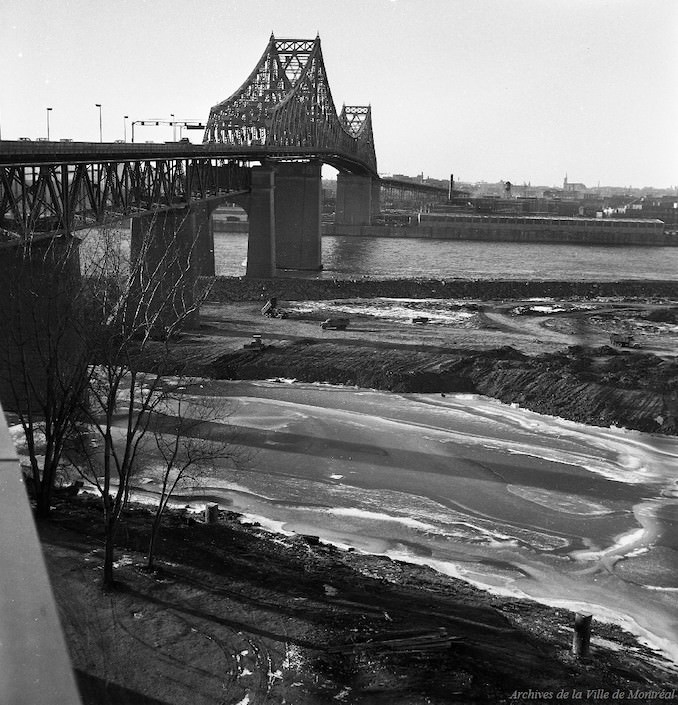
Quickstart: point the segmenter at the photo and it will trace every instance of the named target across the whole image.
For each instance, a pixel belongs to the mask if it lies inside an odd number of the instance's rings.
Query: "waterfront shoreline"
[[[309,382],[327,382],[401,392],[476,392],[543,413],[597,425],[618,425],[648,432],[676,434],[678,418],[668,386],[673,384],[676,335],[672,328],[649,324],[649,320],[675,320],[678,309],[678,282],[654,281],[589,282],[424,280],[323,280],[292,278],[260,279],[218,277],[211,290],[203,319],[206,329],[186,342],[188,355],[199,345],[207,346],[195,374],[224,379],[290,377]],[[428,315],[425,300],[435,300],[472,317],[472,324],[450,322],[446,324],[415,326],[410,319],[388,320],[388,300],[376,312],[360,314],[359,302],[391,298],[410,301],[411,316]],[[353,299],[356,305],[347,331],[320,330],[316,327],[325,317],[346,316],[345,301]],[[258,306],[273,297],[284,311],[286,301],[290,303],[289,317],[285,320],[262,317]],[[235,335],[248,329],[262,335],[267,344],[260,350],[243,350]],[[610,347],[610,333],[620,330],[635,334],[639,350]],[[294,302],[313,302],[309,310],[295,310]],[[538,302],[549,301],[550,311],[532,310]]]
[[[480,242],[484,243],[503,242],[545,244],[559,244],[580,246],[641,247],[678,247],[678,239],[673,231],[664,231],[664,224],[659,221],[548,216],[492,214],[484,215],[465,214],[449,215],[432,213],[420,215],[421,222],[409,225],[367,225],[323,224],[323,236],[386,238],[398,238]]]
[[[220,276],[215,278],[208,299],[217,302],[262,301],[274,296],[284,300],[314,300],[352,298],[423,298],[500,300],[534,298],[591,298],[604,297],[662,299],[678,299],[678,281],[656,280],[623,280],[610,282],[489,279],[451,279],[417,278],[369,279],[365,278],[347,279],[321,279],[291,275],[272,278],[257,278]]]
[[[128,529],[119,537],[117,574],[121,589],[101,603],[93,597],[97,589],[99,549],[98,500],[81,496],[62,502],[50,522],[40,526],[46,558],[85,705],[146,702],[133,698],[151,697],[173,702],[211,703],[218,694],[238,703],[247,692],[252,698],[276,697],[304,705],[350,697],[352,702],[366,703],[385,688],[391,705],[423,701],[437,704],[469,702],[508,703],[512,691],[530,688],[555,693],[564,688],[665,692],[675,684],[675,667],[616,625],[595,621],[591,657],[579,660],[569,654],[574,613],[562,607],[548,607],[531,601],[493,595],[424,566],[336,548],[311,536],[273,534],[231,512],[221,510],[217,524],[202,524],[179,510],[169,511],[160,541],[157,572],[148,575],[141,569],[150,520],[149,509],[132,504],[127,511]],[[380,640],[410,634],[442,634],[453,636],[453,641],[422,652],[408,652],[401,656],[378,649]],[[113,629],[119,637],[114,644],[101,637]],[[147,673],[157,673],[151,684]]]

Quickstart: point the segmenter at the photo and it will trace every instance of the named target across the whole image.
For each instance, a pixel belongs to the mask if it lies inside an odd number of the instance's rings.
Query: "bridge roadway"
[[[380,179],[370,163],[361,160],[357,155],[319,146],[236,145],[214,142],[197,145],[188,142],[140,143],[53,142],[20,140],[0,142],[0,229],[24,239],[62,234],[127,218],[192,207],[191,216],[202,207],[201,219],[205,230],[214,207],[225,200],[238,200],[250,214],[249,276],[273,276],[276,269],[313,270],[321,269],[320,220],[322,195],[321,164],[328,164],[338,169],[335,223],[342,225],[368,225],[379,210],[382,190],[391,198],[394,192],[428,201],[447,196],[444,190],[424,184]]]
[[[339,171],[379,179],[377,175],[368,164],[352,154],[340,153],[328,148],[318,147],[247,145],[232,145],[217,143],[196,144],[184,142],[145,143],[56,142],[18,140],[20,141],[0,141],[0,166],[30,166],[47,165],[116,162],[178,158],[204,158],[218,160],[236,160],[245,162],[306,161],[316,160],[334,167]]]
[[[325,148],[274,147],[259,145],[236,146],[217,143],[194,144],[185,142],[143,143],[56,142],[19,140],[20,141],[0,141],[0,166],[22,166],[26,167],[50,164],[54,165],[66,163],[75,164],[118,161],[200,157],[212,159],[225,159],[246,162],[317,160],[332,166],[341,172],[348,172],[378,178],[382,188],[396,189],[424,194],[439,198],[448,194],[447,189],[427,184],[391,178],[380,177],[365,163],[353,156],[340,154]]]

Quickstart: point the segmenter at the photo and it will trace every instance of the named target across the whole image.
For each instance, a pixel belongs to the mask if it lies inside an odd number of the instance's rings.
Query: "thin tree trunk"
[[[114,559],[114,541],[115,521],[110,517],[106,517],[104,524],[105,528],[105,550],[104,563],[103,584],[102,586],[105,591],[114,589],[113,565]]]
[[[46,519],[49,515],[50,511],[51,499],[50,495],[45,491],[44,487],[41,486],[36,496],[36,517],[39,519]]]
[[[154,569],[154,553],[155,549],[156,535],[157,531],[155,527],[155,521],[152,527],[148,550],[147,569],[150,571]]]
[[[49,466],[45,462],[40,482],[37,488],[36,497],[36,516],[41,519],[47,518],[50,512],[54,478],[54,473]]]

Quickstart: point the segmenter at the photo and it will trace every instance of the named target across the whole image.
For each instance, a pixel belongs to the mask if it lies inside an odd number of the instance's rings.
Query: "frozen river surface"
[[[527,596],[550,604],[590,611],[597,617],[617,621],[678,659],[678,439],[582,425],[513,408],[482,397],[463,395],[401,395],[318,385],[272,382],[210,382],[196,391],[219,406],[221,397],[228,397],[233,410],[224,421],[237,427],[239,440],[250,456],[248,470],[217,469],[192,499],[212,498],[277,530],[318,535],[337,544],[427,565],[500,593]]]

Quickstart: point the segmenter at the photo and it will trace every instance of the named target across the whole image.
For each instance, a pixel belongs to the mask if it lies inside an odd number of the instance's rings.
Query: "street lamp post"
[[[125,115],[123,116],[124,120],[124,141],[126,144],[126,122],[129,117],[128,115]]]
[[[172,127],[173,127],[173,141],[176,142],[176,126],[174,122],[174,114],[170,114]]]
[[[99,119],[100,139],[100,143],[103,142],[102,131],[102,105],[100,104],[95,104],[95,105],[99,110]]]
[[[51,107],[47,107],[46,109],[46,113],[47,135],[47,139],[49,142],[50,138],[50,113],[53,109]]]

